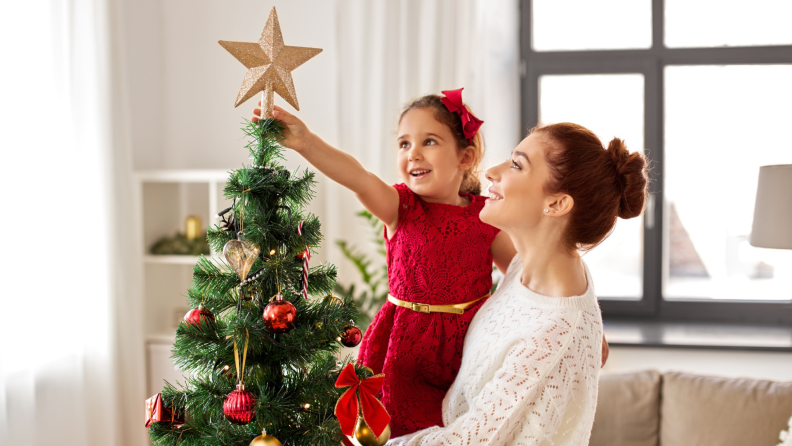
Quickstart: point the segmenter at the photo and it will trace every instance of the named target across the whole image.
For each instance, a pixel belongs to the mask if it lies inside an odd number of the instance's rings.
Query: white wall
[[[242,119],[250,117],[255,101],[251,100],[235,109],[233,103],[247,69],[218,44],[217,40],[258,41],[271,7],[276,6],[286,45],[321,47],[325,51],[293,72],[303,117],[328,140],[334,140],[336,128],[332,106],[335,102],[334,10],[332,1],[299,0],[264,2],[249,0],[229,0],[221,2],[210,0],[138,0],[125,3],[127,63],[133,132],[135,169],[234,168],[247,159],[240,137],[239,126]],[[277,96],[276,103],[286,105]]]
[[[609,359],[602,371],[603,374],[621,373],[652,369],[662,372],[675,371],[732,378],[750,378],[780,381],[792,381],[792,353],[737,351],[686,349],[662,348],[611,347]]]

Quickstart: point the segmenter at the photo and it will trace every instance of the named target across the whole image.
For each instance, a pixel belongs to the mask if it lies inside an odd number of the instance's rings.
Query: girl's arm
[[[517,252],[508,234],[504,231],[500,231],[496,236],[491,246],[490,251],[493,256],[493,261],[495,265],[502,274],[505,274],[506,270]]]
[[[353,157],[346,153],[331,146],[310,131],[304,123],[295,116],[277,106],[273,107],[273,116],[285,125],[284,138],[280,144],[299,153],[313,166],[329,178],[354,192],[363,206],[386,225],[392,234],[398,222],[398,210],[399,196],[397,190],[367,170]],[[254,113],[259,114],[259,110],[255,109]]]

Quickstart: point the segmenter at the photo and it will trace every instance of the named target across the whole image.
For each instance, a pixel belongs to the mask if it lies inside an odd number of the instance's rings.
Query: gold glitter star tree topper
[[[276,10],[273,6],[265,27],[258,42],[249,43],[243,42],[219,41],[218,43],[248,68],[235,103],[236,107],[262,91],[262,118],[270,118],[273,104],[274,92],[278,94],[298,111],[299,107],[291,72],[323,50],[318,48],[286,46],[283,41]]]

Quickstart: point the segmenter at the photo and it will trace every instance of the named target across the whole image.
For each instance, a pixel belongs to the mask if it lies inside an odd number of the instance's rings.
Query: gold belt
[[[474,305],[481,300],[488,297],[492,294],[487,292],[487,294],[475,300],[459,304],[445,305],[434,305],[419,303],[409,302],[398,299],[389,294],[387,298],[392,304],[421,313],[444,313],[463,314],[465,310]]]

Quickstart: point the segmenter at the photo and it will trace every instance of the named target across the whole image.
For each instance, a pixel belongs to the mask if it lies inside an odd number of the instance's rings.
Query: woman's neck
[[[588,286],[584,267],[577,251],[570,252],[561,248],[560,238],[544,234],[534,237],[526,236],[522,234],[509,234],[523,262],[523,266],[520,279],[521,283],[529,289],[539,294],[554,297],[569,297],[585,294]]]

